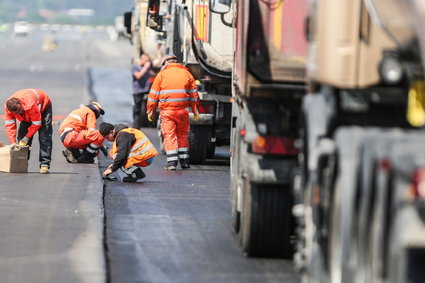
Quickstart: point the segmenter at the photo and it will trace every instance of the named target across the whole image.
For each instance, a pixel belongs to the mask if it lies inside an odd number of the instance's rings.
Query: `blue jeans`
[[[39,144],[40,148],[39,157],[40,165],[46,165],[50,168],[51,157],[52,149],[52,135],[53,131],[52,126],[52,105],[50,104],[42,113],[42,125],[38,132]],[[32,123],[24,121],[20,123],[19,129],[17,135],[17,140],[20,141],[27,134],[28,130]],[[29,140],[28,145],[31,146],[33,138],[32,136]]]

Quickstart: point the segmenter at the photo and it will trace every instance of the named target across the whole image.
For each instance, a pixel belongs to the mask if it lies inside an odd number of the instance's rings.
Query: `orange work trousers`
[[[177,154],[178,148],[189,148],[189,141],[188,137],[189,129],[189,112],[185,109],[181,109],[177,110],[160,110],[161,120],[161,131],[164,137],[164,145],[167,156],[170,154]]]
[[[73,131],[67,133],[65,138],[63,141],[63,145],[67,148],[85,149],[86,148],[91,144],[93,147],[98,149],[102,144],[104,140],[104,138],[100,133],[98,130],[83,130],[79,132],[73,130]]]

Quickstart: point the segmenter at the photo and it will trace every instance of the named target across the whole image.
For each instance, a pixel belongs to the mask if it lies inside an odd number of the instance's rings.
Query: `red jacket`
[[[197,112],[197,107],[199,100],[197,89],[194,78],[187,68],[177,63],[169,63],[159,72],[154,81],[149,94],[147,108],[147,112],[154,111],[158,105],[159,109],[170,110],[175,110],[188,108],[190,107],[194,113]]]
[[[59,130],[60,135],[65,131],[73,129],[79,132],[82,130],[96,130],[96,115],[93,110],[91,110],[88,106],[84,106],[80,108],[73,111],[65,118],[61,124]]]
[[[9,111],[6,106],[6,102],[4,105],[5,113],[4,117],[5,125],[6,132],[9,139],[10,143],[16,143],[16,120],[21,121],[33,123],[31,124],[25,137],[32,138],[42,125],[42,114],[44,111],[51,103],[50,99],[46,93],[41,90],[37,89],[23,89],[18,91],[8,98],[7,101],[11,98],[17,98],[20,102],[23,107],[24,113],[21,115]]]

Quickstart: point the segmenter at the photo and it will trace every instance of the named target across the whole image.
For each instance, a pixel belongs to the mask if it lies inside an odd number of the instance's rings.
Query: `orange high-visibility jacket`
[[[117,153],[117,146],[116,141],[119,134],[123,132],[126,132],[134,135],[136,140],[133,145],[132,145],[124,167],[127,168],[133,165],[143,164],[144,161],[148,159],[158,155],[157,151],[153,145],[143,132],[137,129],[131,128],[124,128],[116,135],[114,143],[110,153],[111,158],[115,160],[115,156]]]
[[[147,112],[154,111],[158,105],[158,107],[163,110],[173,110],[189,108],[190,107],[194,113],[197,112],[197,107],[199,100],[197,89],[194,78],[187,68],[177,63],[169,63],[157,74],[149,93],[147,108]]]
[[[65,118],[61,124],[59,129],[59,133],[61,134],[66,131],[70,130],[74,130],[78,132],[84,130],[96,130],[96,115],[93,110],[86,106],[80,108],[73,111]]]
[[[42,114],[44,111],[51,103],[50,99],[46,93],[41,90],[37,89],[23,89],[18,91],[8,98],[7,101],[11,98],[17,98],[20,102],[23,107],[24,113],[21,115],[14,113],[10,112],[7,108],[6,103],[4,105],[4,115],[5,127],[8,138],[11,144],[16,142],[16,120],[21,121],[28,122],[32,123],[27,132],[26,137],[28,138],[32,138],[42,125]]]

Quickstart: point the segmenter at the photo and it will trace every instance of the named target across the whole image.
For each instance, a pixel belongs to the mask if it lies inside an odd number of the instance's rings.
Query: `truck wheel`
[[[216,142],[209,142],[207,152],[207,156],[205,156],[209,159],[210,159],[214,158],[216,146]]]
[[[208,147],[211,139],[211,127],[203,125],[191,125],[189,135],[189,144],[190,142],[189,152],[190,164],[201,164],[205,161],[207,154]]]
[[[292,200],[291,190],[289,186],[273,186],[257,184],[249,182],[245,182],[243,206],[241,221],[241,237],[242,247],[247,256],[283,257],[288,258],[292,257],[293,249],[290,240],[293,233],[294,224],[291,210],[293,201]]]
[[[232,201],[232,207],[231,216],[232,226],[235,232],[235,233],[239,233],[240,229],[240,213],[237,209],[237,199],[236,192],[233,192]]]

